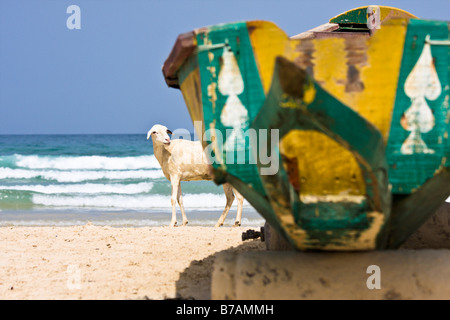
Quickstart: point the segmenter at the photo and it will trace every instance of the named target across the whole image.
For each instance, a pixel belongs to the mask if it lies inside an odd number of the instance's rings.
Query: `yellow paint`
[[[304,103],[308,105],[312,103],[314,101],[316,94],[316,90],[314,84],[311,82],[307,82],[304,87],[304,94],[303,99]]]
[[[386,6],[379,6],[380,10],[380,19],[382,24],[387,20],[393,18],[417,18],[416,16],[406,11],[397,8]]]
[[[277,56],[284,56],[288,58],[291,53],[291,48],[288,37],[284,32],[273,23],[265,21],[252,21],[247,23],[247,27],[249,31],[249,35],[262,83],[266,95],[270,88],[275,64],[275,60]]]
[[[211,74],[212,77],[215,78],[216,78],[217,74],[216,76],[216,68],[213,66],[208,66],[207,69]]]
[[[203,110],[201,98],[200,99],[197,97],[201,97],[201,92],[200,77],[198,68],[194,69],[185,79],[180,86],[181,91],[192,120],[193,122],[198,121],[203,121]],[[194,89],[197,88],[198,92]]]
[[[378,6],[380,9],[380,17],[381,23],[385,22],[386,18],[390,19],[393,18],[417,18],[416,16],[404,10],[393,7],[387,6]],[[345,15],[349,12],[356,10],[363,9],[365,9],[369,6],[361,6],[363,7],[358,7],[351,10],[349,10],[338,15],[330,19],[330,22],[335,19],[341,17],[339,16]]]
[[[299,98],[295,98],[290,95],[284,93],[282,94],[280,103],[280,107],[285,108],[295,108],[304,109],[308,105],[314,101],[316,94],[316,90],[314,85],[312,82],[308,82],[304,84],[303,93],[303,98],[299,102]]]
[[[218,144],[219,143],[217,136],[221,137],[222,136],[220,131],[215,129],[216,123],[215,119],[214,121],[209,124],[209,128],[211,135],[211,142],[210,146],[207,147],[212,149],[214,151],[216,162],[216,164],[220,164],[220,167],[224,170],[226,170],[226,166],[223,160],[222,155],[222,151]],[[206,149],[205,151],[206,154],[210,154]],[[221,145],[223,141],[220,141]],[[206,144],[206,142],[203,143]]]
[[[215,104],[217,100],[217,95],[216,91],[217,85],[215,82],[211,82],[207,87],[207,93],[212,106],[213,114],[215,111]]]
[[[347,71],[347,52],[345,49],[345,39],[341,38],[325,38],[323,39],[314,39],[314,46],[313,60],[314,66],[314,79],[325,89],[333,95],[340,99],[344,96]]]
[[[324,250],[339,251],[351,251],[368,250],[372,250],[376,248],[376,240],[379,233],[385,221],[385,215],[379,212],[373,211],[366,214],[370,223],[369,228],[363,231],[357,230],[349,232],[348,238],[341,238],[339,243],[330,243],[320,249]],[[315,245],[310,247],[316,249],[318,248]]]
[[[282,96],[282,101],[280,103],[280,107],[285,108],[294,108],[292,109],[298,108],[299,104],[298,101],[297,101],[289,96],[286,98],[284,100]],[[284,93],[283,95],[285,95]]]
[[[365,53],[367,61],[365,63],[353,65],[359,72],[361,81],[364,85],[364,90],[356,92],[345,92],[345,86],[347,81],[348,59],[348,52],[345,48],[345,39],[339,38],[314,39],[314,77],[325,89],[342,102],[360,114],[380,130],[386,142],[387,141],[395,99],[407,25],[407,21],[403,19],[394,19],[386,23],[370,38],[366,41],[367,49]]]
[[[365,55],[367,61],[352,65],[359,72],[360,80],[365,88],[361,91],[345,92],[346,87],[348,68],[348,49],[346,49],[346,38],[322,38],[313,40],[313,72],[314,78],[324,89],[365,118],[378,128],[386,141],[389,131],[400,69],[407,26],[407,19],[386,19],[393,17],[415,17],[404,11],[389,7],[380,7],[383,24],[381,28],[377,30],[373,36],[366,40],[367,50],[361,49],[353,49],[358,54]],[[302,54],[298,48],[302,44],[302,40],[289,40],[286,34],[273,23],[262,21],[253,21],[247,23],[249,34],[264,90],[266,94],[270,88],[276,57],[281,55],[292,61],[296,61],[297,57]],[[304,99],[306,103],[313,100],[314,95],[306,92]],[[283,107],[291,107],[292,104],[287,101]]]
[[[343,98],[344,103],[348,102],[358,113],[367,119],[380,130],[386,143],[388,137],[392,116],[394,106],[398,80],[402,58],[407,25],[407,21],[403,19],[395,19],[382,26],[368,42],[368,49],[367,53],[368,59],[367,64],[361,68],[360,73],[361,80],[364,84],[366,89],[358,95]]]
[[[321,196],[326,195],[365,195],[366,190],[364,181],[361,170],[352,153],[324,134],[316,131],[298,130],[291,130],[288,134],[283,137],[280,142],[280,153],[290,158],[297,158],[300,184],[300,196],[311,195]]]
[[[211,64],[212,60],[213,62],[214,57],[214,53],[210,51],[208,51],[208,58]],[[209,39],[209,45],[211,45],[211,41]]]
[[[334,242],[324,245],[318,239],[310,238],[305,230],[296,226],[284,226],[281,221],[280,221],[288,235],[292,238],[293,242],[298,249],[305,250],[311,249],[329,251],[351,251],[374,250],[376,247],[376,242],[377,236],[385,223],[386,217],[384,214],[376,211],[366,213],[369,222],[369,226],[365,231],[357,230],[349,231],[348,236],[344,238],[336,238]],[[332,236],[334,231],[330,230],[325,233]],[[315,215],[317,216],[321,213],[316,210]]]

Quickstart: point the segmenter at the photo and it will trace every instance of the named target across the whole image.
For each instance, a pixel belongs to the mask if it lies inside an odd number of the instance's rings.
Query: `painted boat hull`
[[[445,43],[449,38],[449,22],[421,20],[404,11],[387,7],[362,7],[344,13],[331,19],[329,23],[290,38],[272,22],[254,21],[216,25],[180,35],[162,70],[167,84],[181,90],[196,130],[212,163],[214,181],[219,184],[229,182],[244,196],[278,233],[298,250],[365,250],[397,248],[434,212],[450,193],[448,122],[449,114],[449,48]],[[375,12],[376,19],[372,26],[367,21],[367,12]]]

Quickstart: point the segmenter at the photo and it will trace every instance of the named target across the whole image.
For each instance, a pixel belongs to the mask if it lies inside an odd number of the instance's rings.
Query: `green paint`
[[[362,24],[366,25],[367,23],[367,7],[362,7],[364,8],[356,9],[352,10],[342,14],[332,19],[330,19],[330,23],[345,24]]]
[[[374,219],[367,214],[375,210],[384,214],[384,223],[376,236],[376,249],[396,248],[433,213],[450,192],[450,169],[446,168],[450,153],[447,118],[450,91],[449,86],[450,69],[449,64],[450,48],[446,46],[432,46],[431,50],[442,91],[438,98],[427,102],[434,114],[435,124],[432,130],[422,135],[423,141],[436,153],[404,155],[399,151],[409,133],[400,124],[401,115],[411,106],[411,100],[405,93],[404,84],[422,52],[425,38],[428,34],[434,40],[449,39],[448,23],[410,19],[408,27],[388,142],[385,148],[381,134],[375,127],[323,89],[299,67],[283,58],[277,58],[272,84],[266,99],[258,71],[245,22],[218,25],[203,29],[197,35],[198,48],[178,71],[180,83],[198,66],[200,74],[203,110],[206,131],[212,125],[225,136],[229,127],[220,120],[228,95],[222,95],[218,87],[218,77],[223,65],[223,56],[225,43],[236,59],[245,89],[237,96],[248,113],[248,121],[242,129],[267,129],[267,140],[270,140],[270,129],[279,129],[280,139],[292,130],[316,130],[326,135],[354,154],[361,168],[366,186],[365,200],[360,203],[334,202],[302,203],[290,181],[279,156],[280,169],[273,175],[260,175],[260,169],[265,167],[258,158],[256,164],[248,163],[251,151],[248,141],[242,142],[236,147],[245,149],[245,164],[239,164],[237,155],[231,154],[235,164],[212,164],[217,183],[229,182],[249,201],[277,232],[298,249],[322,249],[328,245],[334,245],[345,249],[347,244],[358,241],[359,236],[373,225]],[[329,22],[346,24],[366,24],[366,8],[353,10]],[[388,188],[390,182],[394,194],[412,194],[400,201],[395,201],[391,211],[391,194]],[[216,102],[211,102],[211,84],[215,84]],[[305,99],[305,92],[315,91],[314,99]],[[223,149],[220,154],[224,160],[230,155]],[[272,151],[279,155],[278,146],[272,146]],[[304,238],[297,236],[303,232],[307,234]]]
[[[410,133],[399,124],[403,113],[411,106],[412,102],[405,92],[405,82],[418,60],[424,47],[425,38],[428,34],[432,40],[447,39],[449,35],[447,22],[410,19],[407,31],[393,114],[386,152],[389,166],[389,180],[392,185],[392,192],[400,194],[410,194],[431,178],[442,165],[449,165],[444,161],[450,157],[450,145],[445,133],[449,131],[449,126],[446,120],[448,111],[449,83],[448,79],[449,67],[449,50],[447,46],[431,46],[431,52],[435,62],[435,66],[442,89],[441,95],[436,100],[425,100],[432,111],[435,119],[435,125],[431,131],[420,134],[423,140],[429,148],[435,150],[434,154],[418,153],[407,155],[400,152],[401,146]]]
[[[226,43],[235,57],[240,71],[244,86],[243,92],[237,96],[248,113],[248,121],[242,128],[244,132],[249,128],[249,124],[257,114],[265,99],[265,96],[253,53],[246,22],[230,23],[209,27],[197,34],[198,49],[198,60],[202,91],[203,111],[206,131],[212,123],[217,130],[221,132],[225,139],[227,135],[227,130],[231,131],[232,127],[224,125],[221,120],[221,114],[229,95],[222,95],[219,89],[218,78],[224,62],[222,57]],[[261,184],[256,165],[250,161],[250,148],[248,138],[245,143],[238,143],[236,150],[244,149],[244,153],[228,153],[222,149],[222,159],[227,159],[224,164],[213,163],[216,177],[222,176],[223,180],[215,179],[219,183],[225,182],[226,172],[237,177],[254,189],[264,195],[264,190]],[[215,92],[217,99],[214,107],[211,98],[211,87],[213,83],[217,84]]]
[[[357,229],[366,230],[369,226],[368,220],[366,215],[367,205],[366,201],[361,202],[363,203],[340,202],[338,206],[332,206],[328,203],[301,203],[300,210],[301,214],[298,219],[298,225],[301,225],[303,229],[308,230],[324,231],[333,230],[339,230],[344,229],[353,230]]]
[[[252,125],[256,130],[263,129],[280,128],[280,139],[292,130],[315,130],[325,134],[353,153],[363,172],[367,191],[366,200],[359,204],[351,204],[344,202],[321,202],[314,204],[300,203],[299,196],[290,183],[286,172],[282,166],[275,175],[261,176],[264,187],[281,226],[272,226],[285,231],[289,241],[299,249],[319,249],[328,244],[337,244],[354,235],[356,229],[357,234],[369,228],[373,221],[367,217],[367,213],[374,211],[382,212],[388,219],[390,211],[390,194],[388,190],[387,169],[383,140],[379,131],[362,117],[336,99],[318,85],[307,73],[291,62],[279,56],[276,63],[272,84],[265,103]],[[296,230],[307,231],[307,239],[316,239],[299,243],[295,236]],[[284,224],[282,217],[291,214],[297,225]],[[315,91],[314,100],[309,103],[304,102],[305,92],[310,92]]]
[[[450,193],[450,168],[447,167],[430,179],[416,191],[411,195],[404,199],[395,202],[392,211],[392,217],[386,227],[388,242],[382,246],[389,249],[397,249],[406,240],[428,219],[434,214],[446,199]]]

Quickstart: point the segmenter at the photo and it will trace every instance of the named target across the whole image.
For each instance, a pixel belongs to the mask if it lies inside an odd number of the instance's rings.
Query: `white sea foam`
[[[98,170],[100,171],[86,170],[60,171],[54,170],[30,170],[22,169],[0,168],[0,179],[27,179],[40,178],[46,180],[54,180],[60,182],[77,182],[98,180],[102,179],[115,180],[138,179],[154,179],[163,178],[164,176],[161,169],[157,170],[134,170],[112,171]]]
[[[171,208],[171,204],[170,195],[136,195],[132,196],[120,195],[77,196],[72,196],[36,194],[33,197],[33,204],[54,207],[74,207],[110,208],[129,209],[134,209],[139,210],[144,209],[159,208],[164,209]],[[188,209],[198,209],[202,210],[213,209],[224,209],[226,201],[224,194],[201,193],[203,194],[188,194],[183,197],[184,206]],[[244,207],[250,207],[247,201],[244,201]],[[237,201],[234,201],[233,206],[237,206]]]
[[[93,170],[97,169],[104,170],[124,170],[151,169],[160,168],[160,166],[154,155],[147,156],[125,157],[86,156],[76,156],[72,157],[68,156],[50,157],[52,156],[20,155],[15,155],[15,163],[19,168],[34,169],[46,169],[69,170]]]
[[[85,184],[56,185],[27,185],[5,186],[1,186],[0,189],[5,190],[16,190],[29,191],[47,194],[66,194],[70,193],[79,194],[100,194],[104,193],[113,194],[136,194],[149,192],[153,188],[153,183],[141,183],[124,185],[126,184],[98,184],[89,183]]]
[[[94,224],[116,226],[148,226],[169,225],[171,215],[170,182],[165,178],[157,160],[148,147],[147,141],[140,138],[135,141],[129,137],[114,136],[114,141],[109,137],[48,137],[36,139],[3,140],[8,148],[0,150],[4,153],[0,157],[0,226],[11,225],[83,225],[90,221]],[[226,198],[220,186],[213,186],[213,182],[193,182],[183,184],[184,197],[184,205],[188,214],[190,225],[214,226],[225,206]],[[262,219],[245,200],[243,224],[253,223]],[[227,220],[232,226],[236,211],[236,201],[234,201],[233,208]],[[59,154],[68,150],[74,155]],[[74,154],[80,149],[84,154]],[[180,212],[178,204],[176,212]],[[141,145],[140,140],[147,145]]]

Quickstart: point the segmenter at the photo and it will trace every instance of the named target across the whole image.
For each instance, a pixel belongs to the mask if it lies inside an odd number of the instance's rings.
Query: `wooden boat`
[[[223,24],[202,28],[180,35],[163,67],[163,74],[168,85],[181,90],[198,135],[209,152],[215,183],[230,182],[253,205],[278,234],[298,250],[365,250],[398,248],[441,204],[450,195],[449,88],[449,22],[422,20],[407,12],[392,7],[366,6],[342,13],[323,25],[290,38],[272,22],[252,21]],[[258,144],[250,143],[249,132],[256,133]],[[278,161],[280,166],[275,171],[270,167]],[[226,137],[224,144],[217,143],[220,137]]]

